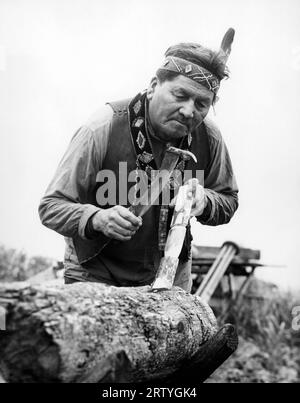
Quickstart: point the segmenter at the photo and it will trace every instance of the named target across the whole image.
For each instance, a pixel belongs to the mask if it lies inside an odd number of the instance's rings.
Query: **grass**
[[[223,318],[221,322],[230,322],[236,325],[240,341],[238,351],[221,366],[211,378],[209,382],[227,382],[276,383],[300,383],[300,332],[292,329],[293,316],[292,311],[295,306],[300,306],[300,298],[290,293],[285,293],[277,291],[265,298],[264,296],[248,297],[243,298],[238,305],[232,307]]]

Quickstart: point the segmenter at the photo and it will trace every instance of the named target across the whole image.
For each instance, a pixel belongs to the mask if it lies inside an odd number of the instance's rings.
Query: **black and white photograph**
[[[0,383],[97,383],[97,400],[155,398],[200,399],[204,383],[300,383],[300,2],[296,0],[115,0],[0,0],[0,181],[1,185],[0,220]]]

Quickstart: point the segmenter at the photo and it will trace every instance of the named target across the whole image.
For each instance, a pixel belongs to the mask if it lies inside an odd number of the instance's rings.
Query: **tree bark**
[[[208,305],[199,298],[185,292],[176,286],[170,291],[154,293],[150,292],[150,287],[120,288],[107,286],[97,283],[77,283],[70,285],[51,283],[31,285],[27,283],[0,284],[0,305],[6,309],[6,331],[0,331],[0,372],[6,382],[144,382],[170,378],[188,363],[196,362],[197,352],[203,351],[203,345],[210,342],[218,331],[215,317]]]
[[[174,383],[178,382],[183,383],[192,383],[203,382],[238,348],[238,338],[235,327],[230,324],[225,324],[209,341],[200,346],[198,350],[193,357],[181,365],[183,366],[177,370],[170,376],[163,379],[164,383],[169,382]]]

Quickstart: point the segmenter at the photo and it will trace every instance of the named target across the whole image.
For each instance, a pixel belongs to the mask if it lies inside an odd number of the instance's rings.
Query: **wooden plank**
[[[254,260],[243,260],[238,257],[234,257],[231,263],[231,265],[243,267],[249,266],[250,267],[254,267],[265,266],[264,264],[258,261]],[[216,259],[194,259],[193,257],[192,264],[195,266],[210,265],[208,266],[212,265],[215,260]]]
[[[193,252],[193,258],[197,259],[201,258],[202,259],[215,259],[218,254],[220,250],[220,248],[218,247],[204,246],[193,245],[192,254]],[[241,260],[246,261],[250,259],[255,259],[259,260],[260,258],[260,250],[256,250],[245,248],[240,248],[240,250],[237,256],[241,259]]]
[[[238,265],[230,264],[230,265],[226,271],[225,274],[229,274],[230,273],[239,276],[246,276],[249,274],[246,268],[247,267],[253,268],[258,267],[261,265],[257,263],[253,263],[246,266],[242,265]],[[208,271],[212,262],[208,263],[209,262],[205,262],[205,264],[192,264],[192,273],[197,274],[206,274]]]
[[[236,245],[229,243],[225,243],[219,253],[217,258],[214,263],[210,268],[207,274],[201,283],[198,289],[195,294],[200,296],[204,301],[208,302],[228,268],[233,258],[237,251]]]

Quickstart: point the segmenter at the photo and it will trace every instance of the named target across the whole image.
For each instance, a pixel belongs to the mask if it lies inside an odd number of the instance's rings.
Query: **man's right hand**
[[[142,217],[137,217],[126,208],[122,206],[118,205],[111,208],[101,210],[95,214],[92,218],[92,222],[93,228],[97,231],[101,231],[105,235],[110,238],[122,241],[126,241],[130,240],[142,224]]]

